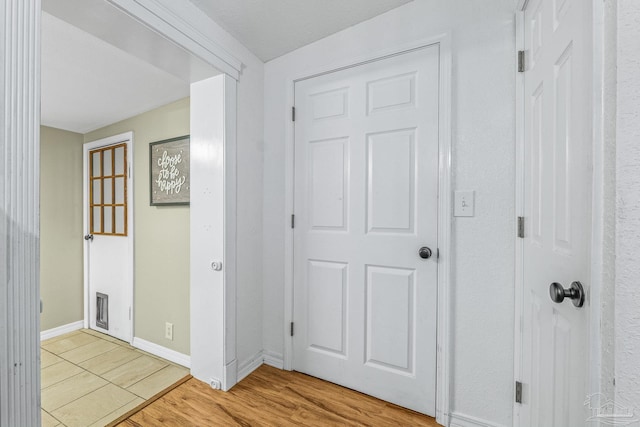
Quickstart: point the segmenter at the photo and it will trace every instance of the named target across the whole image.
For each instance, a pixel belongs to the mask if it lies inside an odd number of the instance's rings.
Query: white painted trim
[[[529,1],[530,0],[516,0],[516,11],[524,11],[528,5]]]
[[[72,332],[82,329],[84,326],[84,321],[80,320],[75,322],[63,325],[40,332],[40,340],[43,341],[63,335]]]
[[[452,338],[451,327],[452,304],[450,290],[452,262],[451,239],[451,220],[452,216],[451,187],[451,154],[452,74],[452,56],[451,39],[449,34],[440,36],[440,95],[439,108],[440,114],[439,167],[438,226],[438,247],[440,256],[438,269],[437,344],[436,421],[445,426],[448,421],[451,408],[451,342]]]
[[[225,75],[224,80],[224,180],[224,272],[224,361],[226,369],[222,386],[225,391],[231,389],[237,382],[237,351],[236,347],[237,333],[237,228],[237,81]]]
[[[237,381],[240,382],[258,368],[264,363],[264,355],[262,349],[245,361],[239,364],[238,366]]]
[[[237,274],[236,209],[237,188],[236,167],[236,139],[237,81],[226,75],[219,75],[191,85],[191,160],[190,263],[190,304],[192,375],[203,382],[219,381],[223,390],[229,390],[237,382],[236,337],[236,278]],[[214,260],[222,262],[222,271],[215,271],[211,265]]]
[[[283,359],[281,354],[263,350],[261,350],[245,361],[239,364],[237,377],[237,381],[240,382],[263,364],[265,364],[278,369],[283,369]]]
[[[132,346],[136,348],[156,356],[172,362],[187,368],[191,368],[191,358],[190,356],[151,342],[138,337],[133,337]]]
[[[128,251],[130,255],[128,264],[126,268],[131,284],[130,295],[128,303],[131,310],[131,317],[129,321],[128,342],[132,344],[134,336],[135,303],[135,259],[134,242],[135,238],[134,209],[134,173],[134,133],[131,131],[89,142],[83,143],[83,225],[84,235],[89,234],[88,209],[88,177],[89,163],[88,152],[93,149],[121,143],[127,141],[127,157],[129,170],[127,188]],[[89,277],[89,253],[90,243],[86,240],[83,246],[83,292],[84,318],[83,327],[89,329],[90,310]],[[105,331],[98,331],[104,333]]]
[[[290,324],[293,320],[293,267],[294,236],[290,224],[290,216],[294,211],[294,167],[294,124],[290,119],[290,109],[295,103],[295,83],[299,81],[409,52],[438,44],[440,49],[440,108],[439,169],[440,175],[438,217],[438,246],[440,253],[438,272],[437,370],[436,411],[437,421],[445,425],[450,408],[450,319],[451,313],[449,287],[451,267],[451,201],[451,83],[452,69],[451,38],[449,33],[444,33],[426,39],[418,40],[391,49],[387,49],[365,55],[348,61],[325,66],[286,78],[286,96],[289,101],[282,116],[287,119],[285,141],[285,216],[284,220],[285,238],[284,325],[283,323],[284,345],[283,370],[293,370],[293,339],[290,335]]]
[[[229,391],[232,387],[236,385],[238,381],[237,377],[238,371],[238,366],[237,359],[234,359],[224,367],[222,386],[222,391]]]
[[[593,134],[592,207],[591,275],[591,282],[588,296],[590,303],[589,364],[589,395],[600,393],[602,388],[602,343],[601,330],[602,308],[601,292],[603,288],[604,254],[605,217],[608,207],[604,205],[605,161],[604,114],[604,79],[605,53],[604,38],[605,30],[604,26],[605,6],[601,0],[592,0],[593,32],[593,44],[592,48],[593,56],[593,86],[592,90],[593,114]]]
[[[516,83],[515,88],[516,106],[516,121],[515,126],[516,142],[515,205],[515,216],[524,216],[524,202],[525,146],[525,125],[524,121],[525,107],[525,86],[524,73],[519,73],[515,64],[514,69]],[[512,234],[515,241],[515,255],[514,322],[514,382],[522,379],[522,371],[523,309],[523,302],[524,276],[523,269],[524,239],[518,238],[517,220]],[[524,50],[524,11],[518,11],[516,15],[516,50]],[[513,426],[518,427],[520,423],[520,412],[522,405],[513,400]]]
[[[279,353],[268,351],[264,351],[264,364],[280,369],[284,369],[284,362],[283,355]]]
[[[453,412],[450,416],[451,421],[450,422],[449,427],[506,427],[506,426],[464,414]]]
[[[189,2],[162,1],[156,0],[107,0],[108,2],[183,48],[197,56],[209,64],[237,80],[242,69],[242,63],[222,47],[213,39],[207,35],[207,29],[195,24],[200,22],[204,13],[194,5]]]
[[[39,342],[40,318],[40,227],[39,223],[40,173],[40,33],[40,0],[3,0],[0,4],[0,137],[0,277],[0,426],[39,426],[41,422],[40,397],[40,355]]]
[[[358,66],[390,57],[399,55],[440,43],[441,41],[450,37],[449,33],[443,33],[431,37],[419,39],[392,47],[371,52],[343,61],[330,63],[319,67],[312,68],[288,77],[287,82],[291,81],[295,82],[308,79]]]

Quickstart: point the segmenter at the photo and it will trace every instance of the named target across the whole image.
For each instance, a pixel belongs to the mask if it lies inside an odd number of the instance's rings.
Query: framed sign
[[[161,205],[180,205],[189,204],[190,198],[190,136],[185,136],[150,143],[150,205],[154,206]]]

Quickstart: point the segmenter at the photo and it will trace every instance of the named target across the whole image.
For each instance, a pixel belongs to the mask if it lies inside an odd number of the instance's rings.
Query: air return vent
[[[108,295],[96,292],[96,297],[96,326],[107,330],[109,329],[108,322]]]

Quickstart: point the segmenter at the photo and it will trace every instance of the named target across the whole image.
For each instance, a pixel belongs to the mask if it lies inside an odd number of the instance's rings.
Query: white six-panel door
[[[296,83],[294,276],[294,369],[430,415],[435,415],[437,261],[439,47],[434,46],[301,81]],[[424,245],[433,251],[432,258],[424,259],[417,254]]]
[[[524,391],[521,418],[523,426],[573,427],[584,426],[587,418],[584,403],[587,399],[588,363],[588,324],[590,273],[591,199],[591,153],[592,147],[591,124],[591,1],[577,0],[531,0],[525,11],[525,46],[526,50],[525,95],[525,185],[524,200],[526,228],[523,256],[524,291],[523,296],[523,373]],[[578,309],[568,297],[562,303],[553,302],[549,293],[551,283],[556,282],[568,289],[575,280],[581,282],[587,295],[584,306]]]

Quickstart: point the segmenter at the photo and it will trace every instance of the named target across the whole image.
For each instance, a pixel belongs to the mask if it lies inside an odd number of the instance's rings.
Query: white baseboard
[[[238,372],[237,377],[238,383],[245,378],[264,363],[264,358],[263,351],[258,351],[255,355],[251,357],[247,360],[242,362],[238,367]]]
[[[450,414],[450,427],[505,427],[505,426],[488,421],[475,417],[454,412]]]
[[[134,337],[132,345],[137,348],[144,351],[172,362],[188,368],[191,368],[191,359],[189,355],[186,355],[140,338]]]
[[[75,322],[64,325],[58,327],[43,331],[41,331],[40,336],[41,341],[47,340],[61,335],[79,330],[84,327],[84,321],[80,320]]]
[[[264,351],[263,354],[264,359],[264,363],[270,366],[280,369],[284,369],[284,359],[282,354],[269,351]]]
[[[232,360],[234,361],[228,363],[225,367],[223,377],[223,381],[222,388],[225,392],[229,390],[238,383],[238,366],[237,359]]]
[[[238,382],[245,378],[262,365],[265,364],[282,370],[284,365],[282,354],[261,350],[256,353],[251,357],[239,364],[237,378]]]

